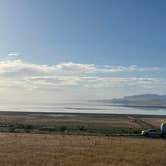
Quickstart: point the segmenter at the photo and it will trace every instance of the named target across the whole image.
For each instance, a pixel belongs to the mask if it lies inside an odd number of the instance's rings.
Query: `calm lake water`
[[[89,102],[78,102],[74,103],[66,103],[46,104],[16,104],[18,105],[10,104],[0,104],[0,111],[12,111],[31,112],[50,112],[69,113],[90,113],[109,114],[134,114],[153,115],[166,115],[166,109],[162,108],[140,108],[124,107],[107,105],[103,103]]]

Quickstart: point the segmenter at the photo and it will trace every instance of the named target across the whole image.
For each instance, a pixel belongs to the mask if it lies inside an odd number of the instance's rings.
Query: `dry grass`
[[[160,128],[161,123],[165,123],[166,122],[166,118],[142,118],[144,121],[154,126],[155,127]]]
[[[137,127],[141,127],[141,125],[136,122],[125,116],[123,116],[121,117],[120,115],[114,116],[95,117],[94,115],[88,117],[87,115],[83,116],[85,115],[66,116],[65,117],[61,116],[60,117],[48,116],[43,115],[39,117],[36,113],[36,115],[19,115],[15,116],[8,114],[10,115],[1,115],[0,118],[0,122],[3,123],[8,123],[12,124],[17,123],[35,125],[43,125],[52,126],[56,124],[57,125],[70,125],[70,126],[82,124],[90,126],[101,127],[99,128],[106,127],[130,127],[134,128]],[[91,123],[93,120],[93,124]]]
[[[85,129],[89,131],[89,130],[93,130],[94,132],[99,131],[107,131],[106,134],[111,133],[112,133],[112,129],[122,128],[126,129],[131,128],[129,129],[139,130],[151,128],[160,128],[160,123],[162,122],[166,122],[166,116],[158,116],[128,115],[114,115],[88,114],[72,114],[50,113],[37,113],[9,112],[0,112],[0,125],[12,125],[16,127],[15,123],[16,124],[23,125],[29,125],[33,126],[33,129],[41,128],[42,127],[40,126],[49,128],[47,127],[53,128],[57,130],[63,126],[67,127],[68,131],[69,130],[73,129],[78,130],[80,126],[84,126]]]
[[[58,135],[34,134],[22,134],[4,133],[0,133],[0,165],[3,166],[165,166],[166,164],[165,156],[166,152],[166,140],[158,139],[126,138],[128,137],[112,137],[90,136],[80,136]]]

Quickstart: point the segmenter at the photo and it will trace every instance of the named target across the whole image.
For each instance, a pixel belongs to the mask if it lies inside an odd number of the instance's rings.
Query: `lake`
[[[166,115],[166,109],[162,108],[139,108],[129,107],[115,106],[107,105],[103,103],[91,102],[71,102],[67,103],[63,103],[39,104],[0,104],[0,111],[12,111],[31,112],[51,112],[70,113],[88,113],[107,114],[132,114],[151,115]]]

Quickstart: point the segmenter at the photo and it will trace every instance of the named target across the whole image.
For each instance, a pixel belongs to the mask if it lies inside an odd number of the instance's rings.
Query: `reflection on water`
[[[0,104],[0,111],[12,111],[31,112],[54,112],[73,113],[87,113],[114,114],[136,114],[155,115],[166,115],[166,109],[162,108],[140,108],[124,107],[118,106],[104,105],[103,103],[87,102],[77,103],[79,102],[75,103],[65,103],[47,104],[32,104],[34,105],[28,104],[16,104],[18,105],[10,104]]]

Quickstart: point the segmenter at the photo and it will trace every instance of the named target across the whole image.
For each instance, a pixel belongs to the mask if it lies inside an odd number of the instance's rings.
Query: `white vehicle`
[[[161,123],[161,127],[160,130],[150,129],[142,131],[141,135],[145,136],[156,137],[156,136],[165,137],[166,135],[166,123]]]
[[[161,123],[161,129],[160,127],[161,133],[161,137],[166,137],[166,123]]]

